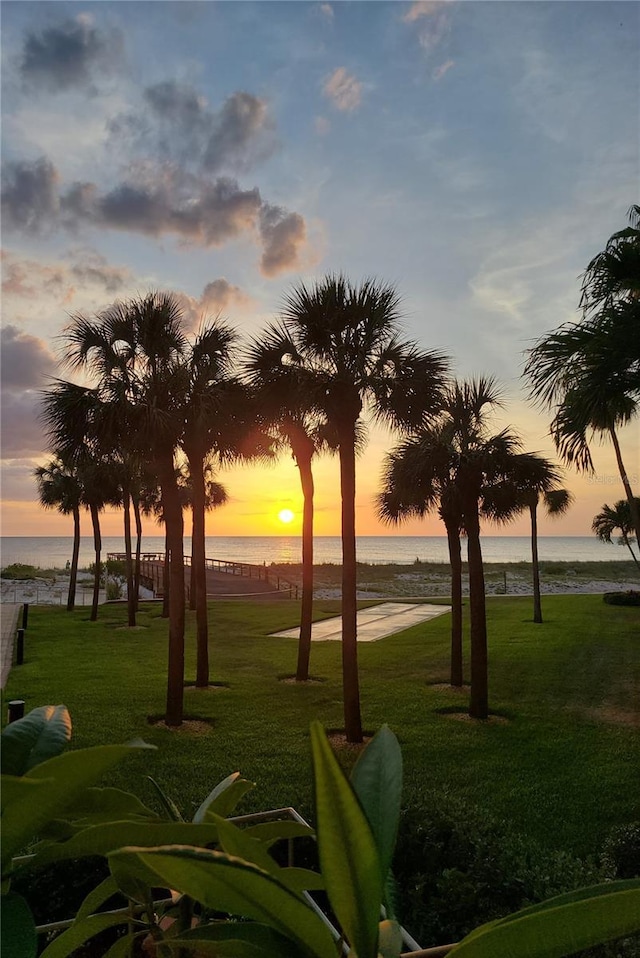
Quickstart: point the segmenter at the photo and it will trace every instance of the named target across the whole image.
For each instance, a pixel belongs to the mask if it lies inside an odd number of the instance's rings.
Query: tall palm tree
[[[328,275],[309,288],[302,283],[287,295],[282,312],[283,341],[280,361],[282,365],[295,365],[309,372],[309,409],[320,409],[336,434],[340,464],[342,558],[342,655],[345,731],[348,742],[362,742],[362,731],[357,654],[356,551],[355,506],[356,480],[356,446],[363,413],[396,428],[416,425],[422,416],[437,405],[447,364],[445,358],[435,351],[424,351],[401,339],[399,329],[399,297],[392,286],[369,279],[356,286],[342,275]]]
[[[204,507],[206,513],[226,504],[229,500],[229,495],[224,485],[215,479],[212,465],[208,462],[204,467]],[[193,485],[187,462],[179,470],[178,481],[182,496],[183,507],[192,511],[191,539],[192,543],[192,558],[193,560],[193,543],[196,537],[197,524],[194,513],[193,504]],[[191,610],[196,610],[196,586],[195,567],[192,560],[191,566],[189,604]]]
[[[70,567],[70,576],[66,611],[73,611],[75,606],[80,543],[80,510],[82,498],[82,491],[73,467],[67,464],[57,455],[46,464],[36,468],[33,472],[37,482],[39,501],[46,508],[53,508],[65,515],[72,514],[74,527],[72,557]]]
[[[263,450],[257,437],[259,433],[254,420],[254,409],[248,389],[232,371],[238,334],[218,318],[203,326],[193,342],[188,344],[177,369],[182,376],[183,430],[179,441],[189,463],[193,523],[192,546],[192,565],[197,631],[196,686],[205,688],[209,682],[208,629],[205,552],[206,471],[214,461],[219,465],[241,458],[258,456]]]
[[[640,536],[640,513],[623,460],[617,430],[637,416],[640,390],[640,207],[635,206],[630,209],[631,226],[610,237],[604,250],[592,259],[584,275],[580,305],[583,314],[581,323],[564,323],[557,330],[540,338],[528,352],[525,371],[533,400],[554,410],[551,432],[561,457],[581,470],[593,472],[593,464],[589,445],[592,435],[611,439],[626,498],[629,504],[636,536]]]
[[[479,377],[468,381],[454,384],[449,391],[443,412],[450,425],[450,440],[455,459],[455,485],[466,533],[469,582],[471,668],[470,673],[471,683],[469,713],[473,718],[484,719],[488,718],[488,658],[485,587],[480,531],[481,514],[499,521],[508,521],[512,506],[509,502],[496,500],[492,490],[501,485],[512,472],[514,459],[521,451],[519,438],[507,428],[495,434],[491,430],[491,413],[502,405],[501,393],[492,377]]]
[[[542,623],[541,597],[538,546],[538,507],[542,505],[548,516],[554,518],[564,515],[574,500],[573,493],[560,485],[561,475],[558,469],[549,460],[534,453],[525,453],[515,455],[510,471],[501,485],[491,491],[494,501],[502,500],[502,505],[509,513],[509,518],[513,518],[517,512],[527,510],[530,516],[531,530],[532,576],[534,607],[533,622]]]
[[[452,605],[451,630],[450,685],[459,687],[463,685],[463,628],[461,536],[464,524],[456,483],[456,455],[451,443],[451,423],[441,419],[434,423],[426,424],[386,456],[383,465],[382,490],[377,497],[377,512],[382,521],[397,523],[413,516],[422,518],[436,509],[446,528],[451,575],[451,601]]]
[[[322,451],[335,451],[336,443],[326,419],[319,408],[310,408],[310,400],[316,387],[312,382],[313,374],[297,365],[282,363],[283,355],[290,355],[295,352],[295,346],[288,338],[286,330],[277,325],[270,325],[259,338],[252,341],[247,352],[245,366],[250,384],[257,393],[258,401],[268,423],[272,423],[277,446],[288,447],[299,471],[303,500],[302,539],[302,586],[301,609],[296,675],[296,682],[308,682],[310,658],[313,612],[313,581],[314,577],[313,556],[314,496],[313,458]]]
[[[182,507],[175,474],[174,457],[182,432],[184,421],[183,390],[184,378],[180,360],[186,348],[180,305],[171,294],[152,293],[126,303],[116,302],[91,320],[81,315],[73,317],[66,333],[68,359],[72,366],[88,371],[96,379],[103,402],[112,415],[103,419],[103,429],[114,418],[124,424],[139,456],[151,462],[161,486],[169,560],[169,640],[167,694],[165,720],[168,725],[181,725],[183,712],[185,602]]]
[[[73,468],[81,493],[81,503],[89,510],[92,524],[95,556],[95,576],[90,621],[97,620],[101,572],[101,538],[99,514],[107,503],[116,504],[118,494],[113,465],[98,439],[101,429],[108,430],[109,408],[103,404],[97,390],[61,380],[57,380],[41,394],[41,418],[51,444],[63,461]]]
[[[607,504],[603,505],[601,512],[596,515],[592,523],[592,530],[601,541],[611,544],[614,533],[619,532],[618,543],[623,544],[628,548],[636,565],[640,570],[640,563],[633,549],[633,544],[636,540],[633,534],[633,527],[629,505],[627,500],[618,500],[612,507]],[[640,499],[637,504],[640,508]]]

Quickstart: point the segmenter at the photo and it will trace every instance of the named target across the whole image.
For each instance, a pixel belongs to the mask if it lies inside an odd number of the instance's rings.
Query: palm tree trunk
[[[67,611],[73,611],[75,604],[80,543],[80,511],[78,505],[73,505],[74,535],[72,557],[70,571],[70,576],[67,605]]]
[[[195,593],[197,643],[196,686],[204,689],[209,686],[209,662],[206,572],[205,539],[205,500],[204,457],[193,455],[188,457],[192,486],[192,547],[191,570],[192,607]]]
[[[622,482],[625,490],[626,497],[628,501],[633,525],[637,541],[640,543],[640,516],[637,502],[634,496],[622,458],[619,442],[614,428],[610,428],[610,433]]]
[[[627,535],[626,535],[623,530],[621,538],[629,550],[632,556],[634,562],[640,570],[640,563],[634,552],[630,541]]]
[[[135,494],[132,497],[136,535],[135,567],[134,570],[134,586],[135,608],[137,613],[139,602],[140,586],[142,525],[139,496]]]
[[[451,570],[451,596],[452,606],[450,684],[459,687],[463,685],[463,657],[462,634],[462,567],[460,537],[458,523],[445,522]]]
[[[169,634],[167,690],[165,722],[169,726],[181,726],[183,715],[184,681],[185,588],[183,541],[183,517],[181,504],[173,466],[173,452],[159,464],[159,474],[161,483],[166,531],[167,550],[169,561]]]
[[[165,554],[163,568],[163,602],[161,618],[169,618],[170,612],[170,547],[168,535],[165,528]]]
[[[92,605],[90,616],[90,621],[96,621],[97,617],[100,587],[101,573],[102,569],[101,562],[101,537],[98,507],[94,503],[89,506],[92,523],[95,555],[95,566],[94,583]]]
[[[303,497],[302,550],[302,589],[301,612],[296,681],[303,682],[309,680],[309,669],[311,642],[313,607],[313,528],[314,506],[314,484],[311,463],[311,455],[297,452],[295,456],[300,475]]]
[[[471,679],[470,704],[469,713],[472,718],[488,719],[488,659],[485,592],[477,498],[465,512],[465,524],[467,529],[470,603]]]
[[[127,482],[123,486],[124,531],[127,595],[128,627],[134,627],[136,623],[136,616],[133,569],[132,548],[131,519],[130,511],[131,499],[130,490]]]
[[[543,623],[541,604],[540,582],[539,569],[538,546],[537,517],[537,496],[536,499],[530,503],[531,531],[532,566],[533,584],[533,598],[534,612],[533,619],[534,623]]]
[[[355,513],[355,432],[354,423],[350,422],[341,429],[339,452],[342,505],[341,509],[342,555],[342,654],[344,711],[346,740],[351,743],[361,743],[363,739],[361,720],[357,648],[356,558]]]

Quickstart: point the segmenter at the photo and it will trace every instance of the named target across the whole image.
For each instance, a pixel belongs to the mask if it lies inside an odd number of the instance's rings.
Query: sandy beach
[[[443,597],[450,594],[450,578],[445,566],[441,571],[414,570],[411,566],[373,566],[359,569],[358,599]],[[1,579],[1,603],[28,603],[34,605],[66,605],[70,577],[62,571],[53,577],[43,577],[30,580]],[[564,574],[541,577],[541,594],[605,593],[611,591],[625,591],[640,588],[640,578],[634,581],[631,577],[587,578],[571,569]],[[489,565],[486,570],[485,581],[487,595],[527,595],[532,593],[531,576],[519,571],[493,571]],[[340,599],[339,577],[340,566],[319,566],[316,571],[314,596],[318,599]],[[75,606],[90,605],[92,600],[91,576],[80,573]],[[282,566],[282,574],[295,582],[298,578],[299,566]],[[468,596],[468,576],[463,577],[463,593]],[[153,598],[149,590],[141,589],[141,598]],[[106,602],[106,594],[101,590],[100,603]],[[375,570],[368,579],[367,569]]]

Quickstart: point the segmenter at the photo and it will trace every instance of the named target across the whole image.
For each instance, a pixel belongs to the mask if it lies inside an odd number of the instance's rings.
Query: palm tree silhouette
[[[312,464],[314,456],[325,451],[335,451],[337,443],[330,427],[320,408],[313,408],[310,403],[318,384],[313,381],[313,372],[292,363],[283,362],[283,357],[295,354],[295,347],[282,325],[272,324],[248,348],[245,363],[246,373],[267,423],[272,425],[276,446],[288,447],[299,471],[303,498],[302,541],[302,586],[301,611],[296,676],[298,682],[308,681],[313,617],[313,577],[314,480]]]
[[[169,562],[169,643],[167,692],[165,722],[169,725],[181,725],[183,712],[185,601],[182,506],[174,469],[174,455],[182,434],[184,415],[182,387],[184,378],[180,360],[186,348],[180,304],[170,293],[151,293],[126,303],[116,302],[91,320],[81,315],[74,316],[66,332],[67,358],[72,367],[86,370],[96,380],[103,413],[95,423],[94,435],[105,440],[125,431],[137,456],[151,463],[161,486]]]
[[[399,337],[399,299],[394,287],[369,279],[356,286],[341,275],[328,275],[310,287],[302,283],[287,295],[282,312],[284,347],[280,361],[282,365],[295,365],[309,372],[309,409],[319,409],[336,433],[340,464],[342,563],[342,655],[345,731],[348,742],[362,742],[362,730],[357,657],[356,548],[355,509],[356,477],[356,449],[363,413],[398,429],[417,424],[422,416],[437,405],[447,364],[445,358],[435,351],[423,351]]]
[[[61,457],[56,456],[43,466],[37,467],[34,471],[38,489],[39,502],[46,508],[59,510],[63,515],[72,515],[74,528],[72,557],[70,567],[70,576],[66,611],[73,611],[75,606],[80,542],[80,510],[82,499],[82,491],[78,478],[72,465],[65,463]]]
[[[491,494],[495,502],[502,500],[502,507],[508,521],[518,513],[525,510],[529,512],[531,527],[532,579],[534,607],[533,622],[543,623],[541,603],[540,576],[538,548],[538,508],[541,504],[550,518],[564,515],[574,500],[573,494],[568,490],[560,486],[561,475],[558,469],[547,459],[535,453],[524,452],[515,456],[510,467],[510,473],[503,482],[493,489]]]
[[[618,429],[637,416],[640,390],[640,206],[630,208],[630,226],[612,236],[603,251],[593,258],[584,274],[580,304],[583,314],[581,323],[564,323],[555,331],[539,339],[528,352],[525,370],[533,400],[554,410],[551,431],[556,447],[564,461],[575,465],[578,470],[592,472],[594,468],[589,444],[593,435],[610,438],[614,448],[617,464],[631,513],[636,536],[640,536],[640,513],[623,460],[618,434]]]
[[[457,456],[452,443],[452,423],[442,419],[421,427],[419,431],[400,444],[386,456],[383,465],[382,489],[376,500],[378,517],[385,522],[400,522],[413,516],[421,518],[433,511],[437,511],[446,528],[451,575],[451,597],[452,607],[451,632],[450,685],[463,686],[463,639],[461,535],[465,526],[459,496],[456,486]]]
[[[592,530],[601,541],[611,544],[614,533],[619,532],[618,542],[627,546],[636,565],[640,569],[640,563],[633,549],[633,544],[636,540],[633,534],[633,527],[628,500],[618,500],[612,507],[607,504],[603,505],[601,512],[596,515],[592,523]],[[637,500],[639,508],[640,500]]]

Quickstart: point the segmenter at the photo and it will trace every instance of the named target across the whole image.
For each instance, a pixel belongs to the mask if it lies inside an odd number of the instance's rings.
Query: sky
[[[2,2],[2,535],[71,535],[70,520],[38,506],[33,468],[49,458],[38,414],[39,396],[55,376],[68,377],[61,334],[71,315],[93,315],[110,303],[158,289],[178,293],[189,330],[218,313],[245,339],[259,336],[294,286],[340,270],[356,283],[369,276],[395,284],[401,297],[403,336],[449,355],[455,376],[492,375],[503,385],[504,406],[495,423],[519,430],[526,448],[554,458],[547,412],[530,405],[522,375],[525,352],[538,337],[564,323],[577,320],[582,272],[613,232],[624,227],[639,187],[640,5],[634,2],[458,2],[126,2]],[[299,534],[302,497],[296,466],[286,454],[274,466],[240,466],[220,472],[231,502],[207,517],[208,535]],[[564,518],[540,522],[541,535],[589,535],[593,515],[624,496],[611,447],[594,443],[595,475],[564,474],[577,501]],[[382,458],[398,438],[375,426],[358,464],[357,534],[445,534],[436,517],[388,528],[375,519],[374,498],[379,489]],[[317,535],[340,534],[339,478],[336,460],[319,459],[315,467]],[[640,485],[638,422],[620,432],[627,472]],[[113,509],[104,516],[103,533],[121,535],[121,516]],[[491,534],[526,535],[524,517],[504,529],[485,528]],[[283,508],[295,513],[289,526],[277,518]]]

